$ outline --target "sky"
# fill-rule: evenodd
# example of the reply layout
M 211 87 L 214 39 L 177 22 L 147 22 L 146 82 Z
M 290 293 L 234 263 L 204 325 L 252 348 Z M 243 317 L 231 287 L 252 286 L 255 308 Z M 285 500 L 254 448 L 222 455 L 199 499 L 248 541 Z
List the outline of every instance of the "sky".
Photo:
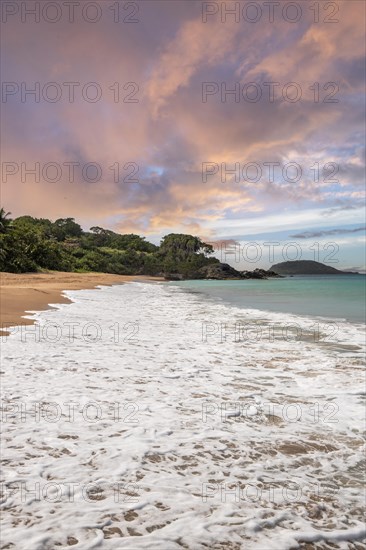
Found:
M 85 1 L 27 2 L 2 1 L 1 23 L 2 115 L 2 184 L 1 205 L 15 217 L 26 214 L 46 218 L 74 217 L 86 230 L 97 225 L 123 233 L 138 233 L 157 245 L 163 235 L 173 232 L 193 234 L 214 245 L 216 256 L 240 269 L 266 268 L 279 261 L 298 259 L 318 260 L 340 269 L 365 270 L 365 147 L 364 136 L 365 36 L 365 2 L 357 0 L 331 2 L 283 1 L 204 2 L 193 0 Z

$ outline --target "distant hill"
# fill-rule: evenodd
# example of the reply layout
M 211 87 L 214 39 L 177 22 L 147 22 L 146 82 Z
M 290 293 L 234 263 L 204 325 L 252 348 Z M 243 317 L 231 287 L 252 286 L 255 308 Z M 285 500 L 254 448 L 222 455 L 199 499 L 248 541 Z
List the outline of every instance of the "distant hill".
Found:
M 318 275 L 325 274 L 323 275 L 332 274 L 336 275 L 345 274 L 350 274 L 350 272 L 346 272 L 338 270 L 332 267 L 319 262 L 308 260 L 300 260 L 296 261 L 290 261 L 274 264 L 270 269 L 281 275 Z

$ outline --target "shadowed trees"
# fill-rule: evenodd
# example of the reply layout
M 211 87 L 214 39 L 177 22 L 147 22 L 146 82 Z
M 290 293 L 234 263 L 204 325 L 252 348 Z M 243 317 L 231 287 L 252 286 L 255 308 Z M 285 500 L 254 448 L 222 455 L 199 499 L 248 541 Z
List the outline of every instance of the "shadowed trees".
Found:
M 89 232 L 84 231 L 74 218 L 60 218 L 53 222 L 49 219 L 24 216 L 11 220 L 6 210 L 0 209 L 0 270 L 20 273 L 42 269 L 65 271 L 95 271 L 119 274 L 133 274 L 161 275 L 167 273 L 181 273 L 185 278 L 199 276 L 199 268 L 219 260 L 206 257 L 213 252 L 213 248 L 197 237 L 183 234 L 169 234 L 162 239 L 160 247 L 148 242 L 145 238 L 135 234 L 120 234 L 98 226 L 91 227 Z
M 0 210 L 0 233 L 6 233 L 10 227 L 12 223 L 12 220 L 8 217 L 12 214 L 10 212 L 6 212 L 3 207 Z

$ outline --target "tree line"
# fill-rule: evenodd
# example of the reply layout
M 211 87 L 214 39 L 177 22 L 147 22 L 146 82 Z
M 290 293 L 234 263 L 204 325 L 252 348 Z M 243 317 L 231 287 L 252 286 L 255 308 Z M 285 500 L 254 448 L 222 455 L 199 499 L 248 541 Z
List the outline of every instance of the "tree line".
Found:
M 74 218 L 60 218 L 54 221 L 44 218 L 37 218 L 27 215 L 12 219 L 10 213 L 0 208 L 0 271 L 19 273 L 47 270 L 79 272 L 99 272 L 128 275 L 162 275 L 179 273 L 185 278 L 201 278 L 200 268 L 220 261 L 210 256 L 213 252 L 213 247 L 195 236 L 172 233 L 163 237 L 159 246 L 149 243 L 145 238 L 135 234 L 120 234 L 98 226 L 91 227 L 89 231 L 84 231 Z

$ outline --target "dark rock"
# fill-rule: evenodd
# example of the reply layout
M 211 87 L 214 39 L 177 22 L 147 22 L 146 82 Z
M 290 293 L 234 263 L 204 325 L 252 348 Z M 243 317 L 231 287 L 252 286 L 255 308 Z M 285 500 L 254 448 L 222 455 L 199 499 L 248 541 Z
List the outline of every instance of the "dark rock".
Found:
M 165 280 L 175 281 L 179 281 L 184 280 L 184 278 L 182 274 L 176 273 L 164 273 L 163 276 Z
M 242 278 L 249 279 L 267 279 L 271 277 L 276 277 L 280 279 L 281 275 L 279 275 L 275 272 L 271 270 L 266 270 L 257 268 L 253 271 L 243 271 L 241 272 L 242 276 Z
M 201 267 L 198 272 L 187 277 L 180 273 L 164 273 L 163 275 L 166 280 L 175 281 L 179 281 L 187 279 L 203 279 L 226 280 L 257 279 L 267 279 L 270 277 L 282 277 L 273 271 L 267 271 L 263 269 L 256 269 L 253 271 L 238 271 L 228 264 L 217 262 Z
M 202 267 L 199 271 L 205 279 L 214 279 L 218 280 L 233 279 L 242 279 L 241 273 L 233 268 L 229 264 L 221 263 L 216 263 Z

